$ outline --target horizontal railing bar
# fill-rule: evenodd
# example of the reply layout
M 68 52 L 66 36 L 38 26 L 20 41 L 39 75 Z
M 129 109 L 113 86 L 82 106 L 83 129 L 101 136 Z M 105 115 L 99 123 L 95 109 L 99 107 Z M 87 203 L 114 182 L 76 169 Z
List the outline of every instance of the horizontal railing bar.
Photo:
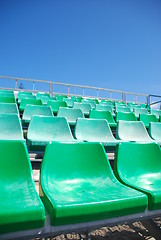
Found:
M 158 103 L 161 103 L 161 99 L 160 101 L 150 103 L 150 105 L 154 105 Z

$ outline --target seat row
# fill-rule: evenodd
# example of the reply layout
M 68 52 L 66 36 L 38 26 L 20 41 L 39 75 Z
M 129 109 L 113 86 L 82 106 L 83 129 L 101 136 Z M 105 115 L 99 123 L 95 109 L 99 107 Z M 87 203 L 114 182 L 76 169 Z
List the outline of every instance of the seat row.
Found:
M 157 123 L 151 122 L 149 129 L 149 135 L 143 123 L 139 121 L 125 121 L 119 120 L 116 131 L 116 139 L 114 136 L 108 123 L 105 119 L 96 119 L 78 118 L 76 124 L 74 132 L 72 133 L 66 118 L 62 117 L 46 116 L 33 116 L 30 122 L 27 133 L 27 144 L 30 151 L 44 151 L 47 144 L 51 141 L 58 141 L 73 142 L 80 141 L 97 142 L 101 142 L 105 148 L 106 151 L 115 150 L 116 145 L 123 141 L 127 142 L 131 141 L 142 142 L 156 142 L 161 146 L 161 123 Z M 0 114 L 0 139 L 21 140 L 26 141 L 23 136 L 23 132 L 20 117 L 16 114 Z
M 113 172 L 103 146 L 99 143 L 74 142 L 70 143 L 56 142 L 50 142 L 47 146 L 41 167 L 40 178 L 40 191 L 38 196 L 34 185 L 32 169 L 26 146 L 23 141 L 0 140 L 0 151 L 1 155 L 0 162 L 0 181 L 1 183 L 0 194 L 5 201 L 0 201 L 0 235 L 1 239 L 5 239 L 5 234 L 11 234 L 14 239 L 14 232 L 18 232 L 22 235 L 24 231 L 37 229 L 37 237 L 45 233 L 53 231 L 69 231 L 80 228 L 87 229 L 98 224 L 105 224 L 106 220 L 117 221 L 123 216 L 125 221 L 130 216 L 133 218 L 146 216 L 153 216 L 157 214 L 161 214 L 161 148 L 155 143 L 120 143 L 117 148 Z M 49 214 L 50 221 L 45 220 Z

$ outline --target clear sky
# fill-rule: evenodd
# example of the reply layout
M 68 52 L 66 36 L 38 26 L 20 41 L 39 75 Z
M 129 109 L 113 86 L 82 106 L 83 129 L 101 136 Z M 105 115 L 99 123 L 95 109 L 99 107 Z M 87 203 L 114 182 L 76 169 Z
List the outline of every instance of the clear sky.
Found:
M 66 82 L 84 85 L 89 85 L 121 90 L 128 91 L 157 94 L 161 95 L 161 0 L 0 0 L 0 75 L 30 78 Z

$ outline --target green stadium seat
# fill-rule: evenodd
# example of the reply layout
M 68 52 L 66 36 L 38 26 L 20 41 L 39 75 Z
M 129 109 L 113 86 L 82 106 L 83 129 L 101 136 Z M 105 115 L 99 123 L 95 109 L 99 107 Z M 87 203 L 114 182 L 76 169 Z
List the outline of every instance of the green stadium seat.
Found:
M 118 122 L 116 132 L 116 138 L 120 140 L 128 141 L 151 142 L 153 141 L 149 136 L 147 131 L 143 123 L 138 121 L 125 121 L 121 120 L 119 121 Z
M 80 118 L 84 118 L 84 117 L 83 113 L 81 109 L 77 109 L 69 108 L 60 107 L 57 115 L 59 117 L 65 117 L 70 126 L 75 126 L 76 122 L 77 119 Z
M 2 94 L 0 94 L 0 103 L 16 103 L 16 100 L 14 96 L 9 96 Z
M 73 137 L 69 126 L 66 119 L 62 117 L 55 117 L 37 116 L 33 116 L 31 119 L 28 129 L 27 136 L 27 146 L 28 144 L 30 150 L 33 151 L 44 151 L 46 147 L 47 144 L 51 141 L 62 141 L 66 142 L 67 141 L 76 141 Z
M 22 112 L 24 111 L 27 104 L 34 105 L 42 105 L 42 101 L 39 99 L 22 98 L 19 108 L 20 113 L 24 113 Z
M 44 95 L 46 96 L 41 95 L 37 97 L 36 98 L 41 100 L 43 105 L 47 105 L 48 101 L 51 100 L 51 97 Z
M 68 108 L 73 108 L 75 100 L 74 100 L 70 98 L 66 98 L 65 97 L 64 102 L 66 102 Z
M 75 133 L 74 133 L 77 140 L 93 142 L 101 142 L 107 150 L 114 150 L 116 146 L 116 145 L 120 143 L 120 141 L 115 139 L 110 128 L 108 123 L 107 120 L 103 119 L 87 119 L 79 118 L 76 123 L 75 129 Z
M 41 99 L 41 97 L 49 97 L 50 99 L 50 94 L 49 93 L 39 92 L 36 94 L 36 98 L 39 99 Z
M 22 95 L 26 95 L 24 96 L 26 97 L 30 95 L 34 95 L 33 94 L 32 92 L 24 91 L 19 91 L 17 95 L 17 99 L 18 98 Z
M 47 106 L 50 106 L 55 116 L 56 115 L 57 115 L 59 108 L 60 107 L 67 107 L 67 105 L 65 101 L 61 101 L 49 100 L 47 104 Z
M 92 109 L 90 113 L 90 116 L 88 117 L 95 119 L 106 119 L 109 125 L 112 129 L 116 129 L 117 125 L 117 124 L 114 119 L 111 113 L 112 112 L 106 111 L 100 111 Z
M 157 142 L 160 146 L 161 144 L 161 123 L 159 122 L 151 122 L 149 123 L 149 127 L 148 131 L 151 138 L 155 140 L 155 142 Z
M 150 113 L 155 115 L 157 117 L 158 121 L 161 115 L 161 110 L 153 109 L 152 110 L 151 108 Z
M 147 104 L 143 103 L 139 105 L 141 106 L 139 107 L 143 108 L 147 108 Z
M 14 91 L 13 90 L 1 89 L 0 88 L 0 93 L 9 94 L 14 94 Z
M 87 103 L 88 105 L 88 102 L 91 106 L 91 107 L 95 109 L 96 108 L 96 104 L 95 100 L 89 99 L 84 99 L 83 98 L 82 103 Z
M 96 110 L 101 111 L 107 111 L 111 112 L 112 116 L 115 116 L 115 114 L 111 105 L 109 105 L 97 104 L 96 109 Z
M 158 122 L 157 117 L 153 114 L 145 114 L 141 113 L 140 115 L 139 113 L 139 121 L 142 121 L 147 129 L 148 127 L 149 129 L 149 123 L 152 122 Z
M 55 94 L 56 100 L 59 101 L 65 101 L 63 100 L 68 98 L 68 96 L 66 95 Z
M 47 146 L 41 167 L 40 185 L 41 197 L 46 208 L 50 215 L 51 225 L 54 226 L 60 226 L 68 224 L 75 224 L 83 222 L 83 223 L 91 221 L 102 220 L 109 218 L 123 216 L 143 212 L 147 206 L 147 196 L 144 194 L 131 188 L 129 188 L 118 182 L 112 171 L 107 157 L 102 145 L 99 143 L 68 143 L 52 142 Z
M 148 195 L 148 206 L 149 210 L 154 210 L 161 209 L 161 150 L 159 146 L 155 143 L 120 143 L 116 152 L 114 164 L 114 171 L 115 175 L 118 179 L 120 181 L 126 185 L 138 190 Z
M 71 96 L 71 100 L 72 99 L 76 101 L 81 103 L 83 99 L 83 97 L 75 96 Z
M 85 117 L 89 117 L 90 109 L 91 111 L 92 107 L 90 103 L 84 103 L 80 102 L 82 103 L 76 102 L 74 102 L 73 110 L 74 109 L 81 109 Z
M 131 111 L 130 107 L 126 106 L 122 105 L 124 106 L 120 105 L 116 105 L 115 111 L 118 112 L 125 112 L 130 113 Z
M 25 141 L 23 135 L 23 133 L 20 119 L 18 115 L 16 114 L 0 114 L 0 140 L 20 140 Z
M 53 116 L 53 114 L 51 108 L 52 107 L 46 106 L 32 105 L 28 104 L 28 106 L 27 104 L 23 113 L 22 120 L 22 125 L 24 126 L 28 126 L 30 121 L 32 117 L 32 116 L 36 115 L 41 116 Z
M 19 114 L 18 108 L 16 103 L 0 103 L 0 114 Z
M 132 113 L 124 112 L 116 112 L 116 122 L 120 121 L 118 120 L 131 121 L 137 121 L 137 119 L 134 113 L 130 112 Z
M 36 99 L 36 96 L 31 94 L 21 94 L 18 98 L 18 102 L 19 106 L 22 100 L 23 99 Z
M 146 108 L 134 107 L 133 110 L 134 113 L 137 118 L 139 118 L 139 114 L 143 113 L 144 114 L 148 114 L 148 110 Z
M 45 218 L 45 210 L 43 205 L 36 191 L 33 179 L 32 173 L 32 169 L 30 161 L 25 143 L 18 141 L 0 140 L 0 151 L 1 155 L 0 160 L 0 183 L 1 181 L 0 194 L 1 198 L 0 205 L 0 233 L 9 233 L 18 231 L 29 230 L 42 227 L 44 226 Z

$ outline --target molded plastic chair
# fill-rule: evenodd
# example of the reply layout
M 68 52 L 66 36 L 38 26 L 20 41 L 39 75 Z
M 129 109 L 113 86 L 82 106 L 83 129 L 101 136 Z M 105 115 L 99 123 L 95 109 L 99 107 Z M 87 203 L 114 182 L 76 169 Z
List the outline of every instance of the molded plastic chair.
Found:
M 50 99 L 50 94 L 49 93 L 39 92 L 36 94 L 36 98 L 39 99 L 41 99 L 41 97 L 49 97 Z
M 37 116 L 33 116 L 31 119 L 28 129 L 27 136 L 27 146 L 28 144 L 30 150 L 43 151 L 44 151 L 47 144 L 51 141 L 76 141 L 73 137 L 69 126 L 66 119 L 62 117 L 55 117 Z
M 81 109 L 83 113 L 86 117 L 89 117 L 90 109 L 91 111 L 92 107 L 90 103 L 84 103 L 74 102 L 74 104 L 73 108 L 76 109 Z
M 160 146 L 161 144 L 161 123 L 159 122 L 153 122 L 149 123 L 149 129 L 148 129 L 150 137 L 156 141 Z
M 16 114 L 0 114 L 0 140 L 20 140 L 25 141 L 24 136 L 23 138 L 23 133 L 20 119 L 18 115 Z
M 32 116 L 36 115 L 41 116 L 53 116 L 53 114 L 51 108 L 52 107 L 46 106 L 30 105 L 30 104 L 26 106 L 24 111 L 23 113 L 22 122 L 23 126 L 28 126 L 30 121 L 32 117 Z
M 98 104 L 97 103 L 96 110 L 101 111 L 107 111 L 111 112 L 112 116 L 115 116 L 115 114 L 111 105 L 107 105 Z
M 147 129 L 149 127 L 149 123 L 152 122 L 158 122 L 157 117 L 153 114 L 140 114 L 139 117 L 139 121 L 142 121 L 144 124 Z
M 14 94 L 14 91 L 12 90 L 0 89 L 0 93 L 9 94 Z
M 111 113 L 112 112 L 106 111 L 100 111 L 92 109 L 90 113 L 90 116 L 88 117 L 95 119 L 106 119 L 108 123 L 111 128 L 116 129 L 117 124 L 114 119 Z
M 0 95 L 0 103 L 16 103 L 16 100 L 14 96 L 12 96 L 2 95 L 4 94 Z
M 87 141 L 92 142 L 101 142 L 107 149 L 108 150 L 113 150 L 118 143 L 120 143 L 120 141 L 115 139 L 110 128 L 108 123 L 107 120 L 103 119 L 83 119 L 79 118 L 76 123 L 75 132 L 75 136 L 77 140 Z
M 132 113 L 131 112 L 131 111 L 130 107 L 126 106 L 118 105 L 116 105 L 115 111 L 118 112 Z
M 83 98 L 82 103 L 87 103 L 88 104 L 89 103 L 94 110 L 96 108 L 96 104 L 95 100 L 89 99 L 84 99 Z
M 98 143 L 64 143 L 52 142 L 47 146 L 41 167 L 41 174 L 40 183 L 42 196 L 42 200 L 46 208 L 50 215 L 51 225 L 57 225 L 74 224 L 82 222 L 84 223 L 90 221 L 101 220 L 109 218 L 138 213 L 144 211 L 147 206 L 147 196 L 133 189 L 127 187 L 119 183 L 116 179 L 112 171 L 107 157 L 102 145 Z
M 67 107 L 67 105 L 65 101 L 59 101 L 49 100 L 47 104 L 47 106 L 50 106 L 55 116 L 56 115 L 57 115 L 59 108 L 60 107 Z
M 116 152 L 114 164 L 114 172 L 118 179 L 123 183 L 148 195 L 148 206 L 149 210 L 161 209 L 161 150 L 159 146 L 155 143 L 120 143 Z
M 80 118 L 84 118 L 84 117 L 83 113 L 81 109 L 77 109 L 67 108 L 60 107 L 57 115 L 59 117 L 65 117 L 70 126 L 75 126 L 76 122 L 77 119 Z
M 132 141 L 151 142 L 153 141 L 149 136 L 145 127 L 143 123 L 138 121 L 125 121 L 119 120 L 121 121 L 118 121 L 116 133 L 116 138 L 121 140 L 128 141 Z
M 19 114 L 18 108 L 16 103 L 0 103 L 0 114 Z
M 24 93 L 18 96 L 18 104 L 20 104 L 22 99 L 25 98 L 30 99 L 28 98 L 32 99 L 36 99 L 36 96 L 32 94 L 26 94 Z
M 137 121 L 137 119 L 134 113 L 130 112 L 132 113 L 122 112 L 117 112 L 116 115 L 116 122 L 120 121 L 118 120 L 131 121 Z
M 0 180 L 1 184 L 0 191 L 0 195 L 2 200 L 0 202 L 0 233 L 7 233 L 26 230 L 31 230 L 35 228 L 39 228 L 44 226 L 45 218 L 45 210 L 43 205 L 36 191 L 33 179 L 32 169 L 26 146 L 23 142 L 19 141 L 4 141 L 0 140 L 0 151 L 1 155 L 0 160 Z
M 64 100 L 65 103 L 66 101 L 67 107 L 72 108 L 73 108 L 75 100 L 74 100 L 70 98 L 71 99 L 67 98 L 65 99 Z
M 83 99 L 83 97 L 75 96 L 71 96 L 71 100 L 72 99 L 76 101 L 81 103 Z
M 134 107 L 133 110 L 134 113 L 137 118 L 139 118 L 139 114 L 143 113 L 144 114 L 148 114 L 148 110 L 145 108 L 139 108 L 141 107 L 137 108 L 139 107 Z
M 161 114 L 161 110 L 153 109 L 152 110 L 151 108 L 150 113 L 155 115 L 157 118 L 158 120 L 160 118 Z
M 34 105 L 42 105 L 42 101 L 39 99 L 22 98 L 19 108 L 20 113 L 24 113 L 22 112 L 24 111 L 27 104 Z

